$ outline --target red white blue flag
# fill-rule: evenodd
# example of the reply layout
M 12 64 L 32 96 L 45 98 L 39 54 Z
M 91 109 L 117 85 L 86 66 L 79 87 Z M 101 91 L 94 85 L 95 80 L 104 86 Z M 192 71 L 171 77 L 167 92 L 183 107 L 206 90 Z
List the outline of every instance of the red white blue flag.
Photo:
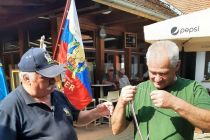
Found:
M 59 49 L 58 58 L 59 63 L 65 64 L 67 67 L 67 69 L 65 73 L 64 94 L 66 95 L 69 100 L 76 108 L 81 110 L 91 102 L 92 98 L 92 94 L 90 85 L 90 81 L 88 75 L 88 69 L 86 64 L 84 48 L 82 40 L 81 33 L 79 25 L 78 17 L 74 0 L 71 0 L 71 4 L 68 12 L 64 27 L 61 38 L 61 45 Z

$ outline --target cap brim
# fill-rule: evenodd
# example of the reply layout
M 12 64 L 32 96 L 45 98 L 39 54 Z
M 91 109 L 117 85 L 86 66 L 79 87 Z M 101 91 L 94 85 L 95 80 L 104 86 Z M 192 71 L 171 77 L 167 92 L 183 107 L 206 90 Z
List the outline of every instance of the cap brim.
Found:
M 52 78 L 56 77 L 57 76 L 65 71 L 65 67 L 62 65 L 53 65 L 49 67 L 41 70 L 35 71 L 45 77 Z

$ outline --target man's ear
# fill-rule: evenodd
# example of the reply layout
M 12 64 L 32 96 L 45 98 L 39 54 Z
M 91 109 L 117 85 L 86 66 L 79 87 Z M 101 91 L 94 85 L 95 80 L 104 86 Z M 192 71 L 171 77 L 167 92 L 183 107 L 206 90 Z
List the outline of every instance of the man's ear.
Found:
M 24 84 L 25 83 L 30 84 L 30 80 L 28 75 L 24 74 L 23 77 Z

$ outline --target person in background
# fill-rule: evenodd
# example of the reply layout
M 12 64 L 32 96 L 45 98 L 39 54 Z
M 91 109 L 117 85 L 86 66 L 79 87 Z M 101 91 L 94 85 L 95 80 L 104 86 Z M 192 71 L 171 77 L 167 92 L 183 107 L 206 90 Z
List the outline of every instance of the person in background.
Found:
M 111 84 L 111 86 L 109 87 L 104 88 L 104 96 L 107 96 L 108 91 L 114 91 L 119 89 L 119 81 L 118 83 L 119 79 L 117 75 L 115 75 L 114 70 L 114 69 L 111 65 L 109 68 L 108 66 L 108 70 L 107 72 L 103 77 L 102 84 Z
M 197 82 L 192 80 L 182 78 L 176 75 L 177 72 L 180 66 L 179 53 L 179 49 L 176 44 L 170 41 L 158 41 L 151 45 L 148 49 L 146 56 L 149 76 L 149 80 L 141 83 L 137 86 L 127 86 L 123 88 L 112 117 L 112 130 L 115 135 L 120 133 L 128 126 L 129 122 L 133 120 L 132 110 L 133 106 L 135 111 L 134 115 L 137 117 L 137 125 L 140 129 L 141 133 L 139 134 L 135 126 L 134 134 L 135 140 L 139 140 L 142 135 L 142 139 L 159 140 L 193 140 L 195 126 L 206 131 L 210 131 L 210 99 L 207 90 Z
M 119 88 L 122 89 L 124 87 L 131 84 L 130 83 L 130 82 L 128 78 L 125 74 L 125 69 L 120 69 L 119 74 Z
M 75 121 L 79 124 L 83 124 L 87 123 L 104 116 L 112 114 L 113 108 L 112 104 L 108 102 L 100 104 L 95 108 L 91 110 L 81 111 L 76 109 L 67 99 L 64 94 L 56 90 L 55 89 L 55 77 L 65 71 L 64 67 L 55 63 L 51 58 L 47 51 L 41 48 L 31 48 L 22 56 L 20 61 L 18 65 L 20 71 L 19 76 L 22 84 L 20 85 L 13 91 L 1 102 L 0 107 L 0 140 L 33 140 L 37 139 L 48 140 L 77 140 L 77 136 L 75 131 L 73 127 L 73 121 Z

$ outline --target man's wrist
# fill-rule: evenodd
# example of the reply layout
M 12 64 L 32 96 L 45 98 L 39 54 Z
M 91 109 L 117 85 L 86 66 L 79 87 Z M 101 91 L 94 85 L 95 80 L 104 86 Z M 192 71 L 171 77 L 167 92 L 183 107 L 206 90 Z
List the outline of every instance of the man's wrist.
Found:
M 118 103 L 117 103 L 119 107 L 124 107 L 129 103 L 119 98 L 118 101 Z
M 100 110 L 96 107 L 94 110 L 94 112 L 97 118 L 103 117 Z

